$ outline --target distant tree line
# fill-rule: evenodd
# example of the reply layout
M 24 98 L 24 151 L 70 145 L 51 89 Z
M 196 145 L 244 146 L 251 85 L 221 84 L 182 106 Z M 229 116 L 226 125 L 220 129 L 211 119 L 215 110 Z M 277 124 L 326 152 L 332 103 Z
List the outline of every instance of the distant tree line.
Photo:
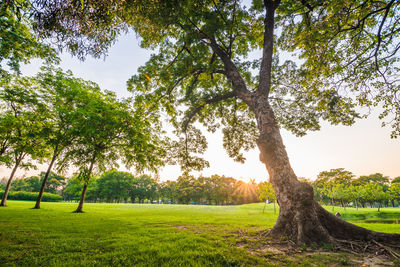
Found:
M 109 202 L 118 203 L 122 202 L 139 203 L 147 202 L 152 203 L 179 204 L 208 204 L 225 205 L 251 203 L 258 202 L 257 185 L 253 180 L 248 183 L 229 177 L 214 175 L 210 177 L 205 177 L 201 176 L 197 178 L 190 175 L 182 175 L 175 181 L 170 181 L 160 182 L 158 178 L 154 178 L 148 175 L 135 176 L 129 173 L 116 171 L 109 171 L 100 176 L 98 179 L 94 179 L 88 188 L 87 197 L 87 201 L 98 202 Z M 78 179 L 70 179 L 64 191 L 64 198 L 67 200 L 74 200 L 78 199 L 81 185 Z
M 351 206 L 356 208 L 363 207 L 378 207 L 378 212 L 381 207 L 395 206 L 400 204 L 400 177 L 394 178 L 391 182 L 388 177 L 387 177 L 380 173 L 357 177 L 350 172 L 342 168 L 339 168 L 328 171 L 324 171 L 319 174 L 316 180 L 312 182 L 308 181 L 313 185 L 316 199 L 324 204 L 333 206 L 338 205 L 344 207 Z
M 195 204 L 218 205 L 230 205 L 260 202 L 275 203 L 276 197 L 270 182 L 257 183 L 253 180 L 247 183 L 231 177 L 216 175 L 208 177 L 201 176 L 197 178 L 188 174 L 184 174 L 174 181 L 169 180 L 161 182 L 159 178 L 148 175 L 136 175 L 126 172 L 113 170 L 105 172 L 99 176 L 93 176 L 87 188 L 86 200 L 90 202 L 129 203 Z M 300 180 L 310 184 L 314 187 L 315 199 L 325 205 L 347 207 L 363 208 L 368 207 L 377 207 L 400 206 L 400 176 L 392 180 L 379 173 L 357 177 L 350 172 L 340 168 L 321 172 L 316 180 L 312 181 L 304 178 Z M 86 181 L 79 175 L 69 179 L 61 175 L 51 172 L 45 190 L 46 194 L 57 194 L 59 198 L 47 195 L 47 201 L 55 201 L 63 199 L 65 201 L 80 201 L 81 193 Z M 11 183 L 10 190 L 19 193 L 9 199 L 16 199 L 33 200 L 32 196 L 37 194 L 25 194 L 21 192 L 38 192 L 46 173 L 42 171 L 40 175 L 22 179 L 16 179 Z M 1 189 L 5 188 L 6 179 L 0 182 L 0 196 L 2 196 Z
M 260 184 L 257 184 L 253 179 L 248 183 L 229 177 L 214 175 L 207 177 L 201 176 L 197 178 L 190 175 L 182 175 L 175 181 L 170 181 L 160 182 L 159 178 L 155 178 L 148 175 L 141 175 L 135 176 L 131 173 L 112 170 L 104 173 L 98 177 L 93 177 L 87 188 L 86 200 L 92 202 L 127 203 L 144 203 L 185 204 L 203 204 L 226 205 L 252 203 L 259 202 L 258 193 Z M 45 192 L 60 194 L 65 201 L 79 201 L 84 182 L 79 176 L 67 180 L 65 177 L 51 173 Z M 37 192 L 44 173 L 39 176 L 35 176 L 24 179 L 17 179 L 12 182 L 11 187 L 12 191 L 18 191 Z

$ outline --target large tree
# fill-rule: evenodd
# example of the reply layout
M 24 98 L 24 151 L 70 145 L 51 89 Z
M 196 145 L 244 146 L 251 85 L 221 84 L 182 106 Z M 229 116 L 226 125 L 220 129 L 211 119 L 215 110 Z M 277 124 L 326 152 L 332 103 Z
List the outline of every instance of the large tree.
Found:
M 365 105 L 384 103 L 382 118 L 394 110 L 393 136 L 399 134 L 396 68 L 399 28 L 399 1 L 369 1 L 331 0 L 327 1 L 255 0 L 248 4 L 235 0 L 220 1 L 216 0 L 105 1 L 101 0 L 69 1 L 37 1 L 36 29 L 44 37 L 55 37 L 74 54 L 82 58 L 88 54 L 101 56 L 121 32 L 132 27 L 140 37 L 142 47 L 156 50 L 156 54 L 129 81 L 129 89 L 135 94 L 137 106 L 148 110 L 152 113 L 168 113 L 179 137 L 171 153 L 185 169 L 200 169 L 208 164 L 197 155 L 206 149 L 205 139 L 194 124 L 199 121 L 211 131 L 223 126 L 224 146 L 230 156 L 241 163 L 245 160 L 242 152 L 257 145 L 260 151 L 260 161 L 266 165 L 280 208 L 279 217 L 270 234 L 276 236 L 289 236 L 299 243 L 325 242 L 336 243 L 341 239 L 349 239 L 391 241 L 400 240 L 400 235 L 376 233 L 345 222 L 329 213 L 314 200 L 312 187 L 306 183 L 299 182 L 291 166 L 280 133 L 281 126 L 298 135 L 304 135 L 307 130 L 318 130 L 322 119 L 332 123 L 350 125 L 360 116 L 354 109 L 356 104 Z M 283 50 L 293 58 L 296 52 L 300 60 L 279 62 L 279 56 Z M 260 57 L 253 60 L 252 51 L 260 51 Z

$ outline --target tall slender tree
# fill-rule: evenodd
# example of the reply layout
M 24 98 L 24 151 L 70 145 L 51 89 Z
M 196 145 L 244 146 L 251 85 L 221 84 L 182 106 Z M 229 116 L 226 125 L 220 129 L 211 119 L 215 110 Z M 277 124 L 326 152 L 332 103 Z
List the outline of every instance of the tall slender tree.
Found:
M 34 209 L 40 209 L 40 205 L 47 181 L 52 170 L 60 156 L 64 156 L 69 147 L 72 147 L 77 137 L 78 131 L 73 127 L 80 127 L 73 121 L 80 118 L 75 114 L 77 105 L 82 103 L 80 98 L 85 93 L 88 83 L 78 78 L 73 77 L 71 72 L 64 73 L 61 69 L 56 69 L 52 67 L 44 67 L 40 73 L 35 78 L 38 83 L 41 87 L 42 97 L 47 106 L 47 113 L 43 122 L 44 126 L 41 134 L 49 148 L 50 152 L 50 161 L 47 170 L 44 175 L 39 193 Z M 63 164 L 59 164 L 59 171 L 66 167 L 67 159 Z
M 12 125 L 12 131 L 10 134 L 8 150 L 6 151 L 8 159 L 6 162 L 9 167 L 13 166 L 6 186 L 0 206 L 6 206 L 7 198 L 11 183 L 18 168 L 22 167 L 27 169 L 35 166 L 30 163 L 30 160 L 40 160 L 46 157 L 48 153 L 46 146 L 41 136 L 41 132 L 43 128 L 43 115 L 46 109 L 45 105 L 41 102 L 36 90 L 35 82 L 29 78 L 19 77 L 15 77 L 11 82 L 6 84 L 1 88 L 0 95 L 1 100 L 5 102 L 8 108 L 12 113 L 14 118 Z

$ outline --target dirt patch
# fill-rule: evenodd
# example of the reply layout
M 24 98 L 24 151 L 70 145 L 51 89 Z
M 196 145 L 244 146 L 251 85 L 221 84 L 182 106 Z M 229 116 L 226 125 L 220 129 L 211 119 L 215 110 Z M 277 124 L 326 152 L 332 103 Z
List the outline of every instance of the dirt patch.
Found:
M 173 226 L 179 230 L 186 230 L 189 228 L 185 225 L 175 225 Z

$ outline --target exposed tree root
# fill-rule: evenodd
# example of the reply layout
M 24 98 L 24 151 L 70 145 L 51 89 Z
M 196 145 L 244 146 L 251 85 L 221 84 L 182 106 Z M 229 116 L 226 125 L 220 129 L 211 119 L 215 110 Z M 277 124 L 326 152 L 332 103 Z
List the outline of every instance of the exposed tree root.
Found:
M 396 251 L 400 243 L 400 234 L 394 234 L 375 232 L 349 223 L 327 211 L 312 199 L 312 203 L 302 202 L 296 201 L 303 206 L 285 210 L 279 217 L 275 225 L 268 233 L 269 236 L 284 237 L 294 240 L 297 246 L 304 244 L 310 245 L 313 244 L 319 245 L 326 244 L 333 244 L 338 250 L 351 253 L 367 253 L 386 254 L 396 259 L 400 259 L 400 253 Z
M 397 245 L 385 245 L 374 240 L 369 241 L 345 240 L 335 239 L 336 243 L 334 245 L 330 244 L 325 244 L 322 246 L 315 246 L 311 243 L 308 247 L 304 245 L 300 246 L 291 239 L 283 238 L 275 239 L 277 238 L 270 239 L 269 232 L 263 231 L 258 236 L 242 234 L 241 236 L 244 240 L 238 243 L 237 242 L 238 247 L 243 247 L 243 244 L 246 244 L 246 239 L 253 241 L 249 243 L 255 244 L 254 243 L 254 239 L 259 240 L 259 247 L 247 247 L 247 250 L 251 253 L 261 254 L 265 251 L 270 251 L 284 254 L 290 256 L 297 255 L 310 254 L 308 255 L 323 253 L 329 253 L 327 254 L 344 252 L 352 255 L 350 260 L 362 263 L 372 261 L 373 266 L 375 264 L 379 265 L 383 263 L 390 265 L 392 265 L 394 261 L 399 260 L 400 252 Z

